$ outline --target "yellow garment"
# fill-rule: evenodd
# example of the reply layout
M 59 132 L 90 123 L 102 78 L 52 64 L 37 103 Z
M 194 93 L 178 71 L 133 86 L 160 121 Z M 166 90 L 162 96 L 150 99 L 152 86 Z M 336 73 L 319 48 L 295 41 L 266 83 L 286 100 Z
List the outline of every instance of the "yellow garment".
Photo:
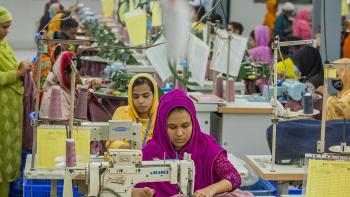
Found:
M 347 68 L 337 68 L 337 79 L 341 80 L 343 84 L 343 88 L 342 89 L 338 94 L 337 96 L 330 96 L 327 101 L 327 109 L 326 118 L 327 120 L 342 119 L 350 119 L 350 67 L 345 67 Z M 350 63 L 350 59 L 348 58 L 342 58 L 344 59 L 337 60 L 336 63 Z
M 149 121 L 149 119 L 141 119 L 138 114 L 134 106 L 133 102 L 132 91 L 132 87 L 136 79 L 140 77 L 144 77 L 150 80 L 152 83 L 154 87 L 153 102 L 152 106 L 150 110 L 150 114 L 152 121 L 147 137 L 147 141 L 152 138 L 153 132 L 154 124 L 156 116 L 156 113 L 158 105 L 158 87 L 155 80 L 154 79 L 151 75 L 145 73 L 141 73 L 133 76 L 130 81 L 128 91 L 128 106 L 123 106 L 118 108 L 115 112 L 112 118 L 114 120 L 130 120 L 135 121 L 138 119 L 141 124 L 142 122 L 142 132 L 141 139 L 143 144 L 143 140 L 146 133 L 146 129 Z M 110 148 L 118 148 L 122 145 L 126 145 L 128 144 L 122 141 L 114 141 L 112 142 L 107 142 L 107 147 Z
M 346 58 L 350 58 L 350 33 L 348 33 L 348 34 L 344 41 L 343 48 L 343 57 Z
M 64 13 L 58 13 L 58 15 L 57 13 L 51 21 L 48 27 L 48 32 L 51 32 L 60 31 L 61 23 L 60 19 L 62 18 L 63 14 Z
M 199 23 L 197 26 L 197 22 L 193 22 L 192 25 L 193 28 L 194 26 L 194 30 L 198 32 L 202 32 L 204 30 L 205 24 L 203 23 Z
M 283 76 L 285 72 L 285 66 L 286 68 L 286 78 L 293 79 L 298 79 L 296 75 L 294 70 L 294 66 L 295 66 L 291 58 L 288 58 L 284 60 L 284 64 L 282 61 L 278 62 L 277 67 L 278 73 L 282 75 Z
M 266 3 L 267 14 L 266 12 L 264 20 L 263 23 L 263 25 L 268 27 L 270 30 L 271 36 L 271 38 L 274 31 L 274 29 L 276 17 L 277 0 L 268 0 Z
M 11 21 L 12 21 L 12 16 L 10 12 L 4 7 L 0 6 L 0 23 L 5 23 Z

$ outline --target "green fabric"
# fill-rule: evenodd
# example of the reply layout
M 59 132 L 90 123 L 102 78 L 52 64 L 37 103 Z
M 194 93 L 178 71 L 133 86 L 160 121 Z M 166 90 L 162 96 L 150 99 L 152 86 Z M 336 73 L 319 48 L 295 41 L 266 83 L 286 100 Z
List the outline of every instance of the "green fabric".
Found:
M 16 71 L 18 67 L 18 64 L 11 48 L 6 41 L 0 41 L 0 110 L 0 154 L 0 183 L 6 183 L 15 180 L 20 174 L 21 154 L 22 134 L 23 102 L 23 83 L 16 76 Z
M 9 183 L 0 183 L 0 192 L 1 196 L 5 196 L 3 197 L 7 196 L 5 197 L 9 196 L 9 187 L 10 187 Z
M 2 6 L 0 6 L 0 23 L 4 23 L 7 22 L 12 21 L 12 16 L 10 12 L 5 8 Z

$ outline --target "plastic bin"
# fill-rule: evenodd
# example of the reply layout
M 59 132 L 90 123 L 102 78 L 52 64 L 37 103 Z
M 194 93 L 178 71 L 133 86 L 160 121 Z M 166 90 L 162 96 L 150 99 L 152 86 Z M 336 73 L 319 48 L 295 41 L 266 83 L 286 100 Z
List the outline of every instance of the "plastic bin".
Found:
M 288 192 L 289 195 L 301 195 L 302 193 L 302 189 L 294 188 L 293 189 L 289 189 Z
M 249 186 L 244 186 L 240 188 L 241 190 L 250 192 L 255 196 L 278 196 L 278 191 L 276 187 L 268 181 L 264 180 L 260 178 L 259 178 L 258 182 L 253 185 Z
M 23 173 L 25 166 L 25 165 L 27 154 L 31 154 L 31 152 L 22 151 L 21 166 L 21 173 L 18 179 L 17 180 L 10 183 L 10 197 L 23 197 Z
M 51 180 L 39 180 L 29 179 L 25 179 L 23 183 L 24 192 L 23 193 L 24 195 L 22 196 L 27 197 L 50 197 L 51 185 Z M 62 197 L 63 191 L 63 180 L 58 180 L 57 185 L 57 195 L 58 197 Z M 74 186 L 73 187 L 73 197 L 79 197 L 78 188 L 78 186 L 76 185 Z

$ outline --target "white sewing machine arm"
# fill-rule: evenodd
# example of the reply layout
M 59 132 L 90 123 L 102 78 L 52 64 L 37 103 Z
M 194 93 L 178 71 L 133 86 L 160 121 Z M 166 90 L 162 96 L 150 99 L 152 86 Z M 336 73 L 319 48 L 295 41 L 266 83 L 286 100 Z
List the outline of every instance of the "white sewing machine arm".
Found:
M 125 140 L 129 142 L 130 146 L 130 148 L 139 150 L 142 148 L 141 135 L 142 127 L 141 123 L 135 123 L 131 121 L 127 120 L 109 120 L 109 122 L 86 122 L 82 123 L 81 127 L 86 127 L 91 129 L 90 140 L 93 141 L 108 141 L 121 140 L 119 141 Z
M 144 182 L 160 182 L 169 181 L 173 184 L 178 184 L 181 190 L 181 193 L 189 195 L 193 194 L 194 184 L 194 164 L 189 154 L 185 154 L 184 160 L 167 160 L 145 161 L 141 161 L 142 157 L 141 151 L 135 150 L 128 150 L 125 149 L 121 150 L 111 150 L 110 155 L 110 162 L 94 163 L 88 164 L 87 181 L 89 187 L 88 196 L 97 196 L 106 197 L 113 196 L 130 197 L 132 190 L 137 183 Z

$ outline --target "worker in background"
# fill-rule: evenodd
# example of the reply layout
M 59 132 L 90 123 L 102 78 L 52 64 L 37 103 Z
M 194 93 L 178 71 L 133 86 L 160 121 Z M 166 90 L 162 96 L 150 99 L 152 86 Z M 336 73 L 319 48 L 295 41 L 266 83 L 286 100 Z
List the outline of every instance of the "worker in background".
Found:
M 241 177 L 237 171 L 228 159 L 226 150 L 220 146 L 212 136 L 205 134 L 201 129 L 196 114 L 196 110 L 192 101 L 184 91 L 176 89 L 167 93 L 160 99 L 156 117 L 153 137 L 142 150 L 142 160 L 149 161 L 156 159 L 183 159 L 185 153 L 190 153 L 195 166 L 194 192 L 193 197 L 214 196 L 221 193 L 234 191 L 241 186 Z M 133 189 L 132 196 L 153 196 L 158 197 L 171 196 L 179 194 L 179 188 L 177 184 L 172 184 L 169 182 L 159 182 L 155 183 L 140 183 Z
M 1 111 L 0 116 L 0 147 L 1 151 L 0 158 L 0 192 L 1 196 L 9 196 L 9 186 L 10 182 L 15 181 L 20 175 L 22 145 L 23 105 L 23 98 L 24 88 L 22 79 L 30 69 L 32 65 L 29 61 L 24 61 L 18 62 L 14 53 L 11 47 L 5 39 L 8 34 L 13 19 L 11 13 L 4 7 L 0 6 L 0 99 L 1 97 L 0 107 Z
M 238 22 L 234 21 L 233 21 L 229 23 L 228 26 L 228 31 L 229 31 L 235 34 L 242 35 L 244 29 L 242 24 Z
M 37 30 L 37 32 L 39 32 L 43 30 L 48 31 L 48 27 L 49 23 L 53 18 L 55 16 L 52 16 L 52 11 L 55 10 L 55 9 L 60 10 L 64 10 L 64 7 L 59 3 L 56 2 L 58 1 L 52 1 L 52 3 L 50 2 L 47 3 L 45 7 L 44 13 L 40 20 L 39 26 Z M 51 4 L 56 4 L 51 8 L 54 9 L 50 11 L 49 12 Z
M 350 69 L 349 67 L 346 67 L 342 68 L 337 68 L 336 71 L 336 78 L 331 81 L 332 85 L 337 91 L 337 95 L 335 96 L 330 96 L 327 101 L 327 109 L 326 118 L 327 120 L 340 119 L 350 119 Z M 350 59 L 346 58 L 344 58 L 337 61 L 335 62 L 338 63 L 345 63 L 349 64 L 350 63 Z
M 192 28 L 199 34 L 203 32 L 205 25 L 204 20 L 202 21 L 199 20 L 204 16 L 206 11 L 204 7 L 202 6 L 192 6 Z
M 131 120 L 135 122 L 137 121 L 142 124 L 142 142 L 144 146 L 148 140 L 152 138 L 154 125 L 158 103 L 158 87 L 155 80 L 151 75 L 145 73 L 141 73 L 133 76 L 129 82 L 128 91 L 128 105 L 119 107 L 115 112 L 111 120 Z M 128 143 L 121 141 L 113 141 L 106 144 L 107 148 L 128 148 Z
M 78 23 L 75 19 L 71 18 L 64 19 L 66 20 L 61 21 L 60 30 L 53 33 L 53 39 L 61 39 L 72 40 L 76 39 L 79 24 Z
M 310 25 L 311 21 L 310 11 L 307 9 L 302 9 L 297 12 L 296 16 L 293 21 L 292 27 L 293 31 L 293 36 L 299 37 L 303 39 L 311 39 L 312 30 L 311 23 Z
M 278 4 L 277 0 L 268 0 L 266 1 L 266 5 L 267 13 L 265 15 L 263 23 L 263 25 L 268 27 L 270 31 L 271 35 L 270 35 L 272 39 L 273 37 L 273 33 L 276 19 L 276 15 Z
M 61 22 L 60 20 L 64 14 L 60 3 L 54 3 L 50 5 L 49 11 L 49 15 L 51 19 L 51 20 L 48 26 L 48 33 L 58 31 L 60 30 L 60 26 Z
M 261 62 L 265 63 L 270 64 L 272 60 L 272 56 L 269 44 L 270 42 L 270 33 L 268 27 L 261 25 L 257 25 L 251 33 L 249 38 L 250 48 L 248 51 L 249 57 L 255 62 Z
M 274 33 L 275 35 L 279 35 L 280 37 L 284 37 L 288 36 L 292 34 L 292 22 L 291 18 L 295 9 L 295 7 L 292 3 L 288 2 L 287 2 L 282 5 L 282 11 L 280 15 L 277 18 L 275 22 Z
M 316 89 L 324 84 L 324 71 L 321 56 L 319 52 L 316 48 L 309 46 L 304 46 L 304 47 L 300 49 L 293 54 L 291 58 L 294 63 L 298 69 L 300 73 L 302 83 L 303 82 L 308 82 L 312 84 L 313 88 L 311 89 Z

